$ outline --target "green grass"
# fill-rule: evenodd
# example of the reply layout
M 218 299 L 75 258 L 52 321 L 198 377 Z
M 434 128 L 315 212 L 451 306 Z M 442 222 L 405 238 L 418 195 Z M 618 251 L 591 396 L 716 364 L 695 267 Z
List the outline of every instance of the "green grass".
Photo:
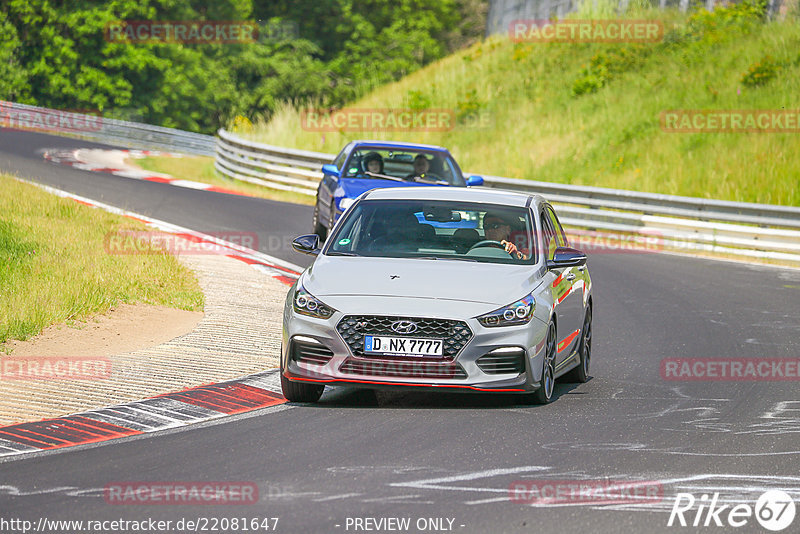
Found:
M 669 10 L 634 11 L 626 16 L 633 19 L 662 19 L 666 30 L 664 42 L 649 44 L 551 43 L 513 43 L 505 37 L 495 37 L 435 63 L 350 105 L 356 108 L 443 108 L 488 119 L 487 127 L 464 125 L 445 132 L 311 132 L 302 130 L 299 111 L 286 104 L 269 123 L 256 124 L 249 138 L 266 143 L 334 153 L 352 139 L 373 138 L 424 142 L 448 146 L 468 172 L 571 184 L 589 185 L 699 197 L 800 206 L 800 133 L 667 133 L 660 128 L 660 112 L 675 109 L 745 110 L 762 109 L 800 109 L 800 25 L 791 17 L 783 22 L 765 22 L 741 5 L 688 15 Z
M 179 158 L 160 156 L 152 156 L 132 161 L 146 170 L 168 174 L 176 178 L 196 181 L 222 187 L 245 194 L 268 199 L 299 204 L 313 205 L 315 197 L 289 191 L 274 190 L 248 183 L 229 179 L 218 174 L 214 167 L 214 158 L 202 156 L 187 156 Z
M 132 303 L 141 302 L 188 310 L 203 310 L 203 294 L 193 273 L 168 254 L 110 255 L 104 249 L 104 238 L 107 233 L 122 229 L 146 229 L 140 223 L 49 194 L 7 176 L 0 175 L 0 344 L 9 339 L 25 340 L 52 324 L 85 319 L 97 313 L 103 313 L 119 302 Z

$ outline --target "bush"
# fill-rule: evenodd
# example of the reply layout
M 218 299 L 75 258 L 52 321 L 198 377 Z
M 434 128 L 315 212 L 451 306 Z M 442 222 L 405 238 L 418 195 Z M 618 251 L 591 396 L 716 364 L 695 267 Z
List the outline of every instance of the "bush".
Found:
M 742 75 L 741 84 L 747 87 L 757 87 L 765 84 L 775 77 L 780 69 L 780 66 L 771 56 L 767 55 L 761 60 L 750 66 L 750 68 Z

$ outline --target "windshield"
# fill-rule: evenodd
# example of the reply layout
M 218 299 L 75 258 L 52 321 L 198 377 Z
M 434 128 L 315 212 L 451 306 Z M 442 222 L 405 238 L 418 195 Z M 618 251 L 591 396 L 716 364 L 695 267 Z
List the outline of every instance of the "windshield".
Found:
M 516 264 L 532 264 L 536 262 L 533 227 L 529 210 L 525 208 L 476 203 L 450 201 L 366 200 L 359 203 L 351 209 L 339 229 L 329 240 L 325 255 L 364 256 L 394 258 L 416 258 Z
M 393 180 L 448 185 L 466 185 L 458 167 L 452 159 L 440 152 L 419 150 L 409 151 L 403 150 L 374 148 L 361 146 L 352 152 L 343 174 L 344 177 L 360 177 L 383 178 Z

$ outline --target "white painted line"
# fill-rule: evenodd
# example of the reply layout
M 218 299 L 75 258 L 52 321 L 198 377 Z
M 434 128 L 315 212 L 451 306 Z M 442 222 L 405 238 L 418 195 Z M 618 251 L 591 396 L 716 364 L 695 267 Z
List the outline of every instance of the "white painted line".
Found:
M 324 502 L 328 501 L 346 499 L 346 498 L 355 497 L 362 495 L 361 493 L 346 493 L 344 494 L 334 495 L 318 499 L 314 499 L 314 502 Z
M 65 191 L 17 177 L 11 177 L 16 180 L 34 186 L 63 198 L 68 198 L 82 202 L 109 212 L 142 220 L 154 227 L 172 233 L 186 233 L 227 247 L 244 257 L 256 260 L 265 263 L 264 267 L 269 268 L 271 264 L 294 272 L 275 270 L 283 275 L 294 278 L 298 277 L 304 268 L 292 263 L 246 247 L 220 239 L 216 237 L 134 212 L 118 208 L 114 206 Z M 264 268 L 258 270 L 264 271 Z
M 170 185 L 171 185 L 193 189 L 204 190 L 213 187 L 211 184 L 202 183 L 193 181 L 177 179 L 174 179 L 169 181 Z
M 493 492 L 508 492 L 508 488 L 496 488 L 453 486 L 441 485 L 448 483 L 489 478 L 502 475 L 511 474 L 546 471 L 552 468 L 544 466 L 522 466 L 520 467 L 496 469 L 480 471 L 454 476 L 419 480 L 415 481 L 389 484 L 390 486 L 399 487 L 411 487 L 421 489 L 451 490 L 462 491 Z
M 0 449 L 6 449 L 12 452 L 24 452 L 38 450 L 38 449 L 30 446 L 10 441 L 0 438 Z M 4 451 L 0 450 L 0 454 L 6 454 Z

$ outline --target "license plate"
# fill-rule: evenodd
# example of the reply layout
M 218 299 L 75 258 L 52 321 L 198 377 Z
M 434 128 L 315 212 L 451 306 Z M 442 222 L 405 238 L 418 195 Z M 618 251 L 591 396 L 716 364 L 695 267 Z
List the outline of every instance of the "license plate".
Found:
M 441 357 L 443 354 L 443 343 L 441 339 L 421 338 L 414 338 L 383 336 L 366 335 L 364 338 L 364 349 L 365 353 L 372 354 L 414 356 L 437 356 Z

